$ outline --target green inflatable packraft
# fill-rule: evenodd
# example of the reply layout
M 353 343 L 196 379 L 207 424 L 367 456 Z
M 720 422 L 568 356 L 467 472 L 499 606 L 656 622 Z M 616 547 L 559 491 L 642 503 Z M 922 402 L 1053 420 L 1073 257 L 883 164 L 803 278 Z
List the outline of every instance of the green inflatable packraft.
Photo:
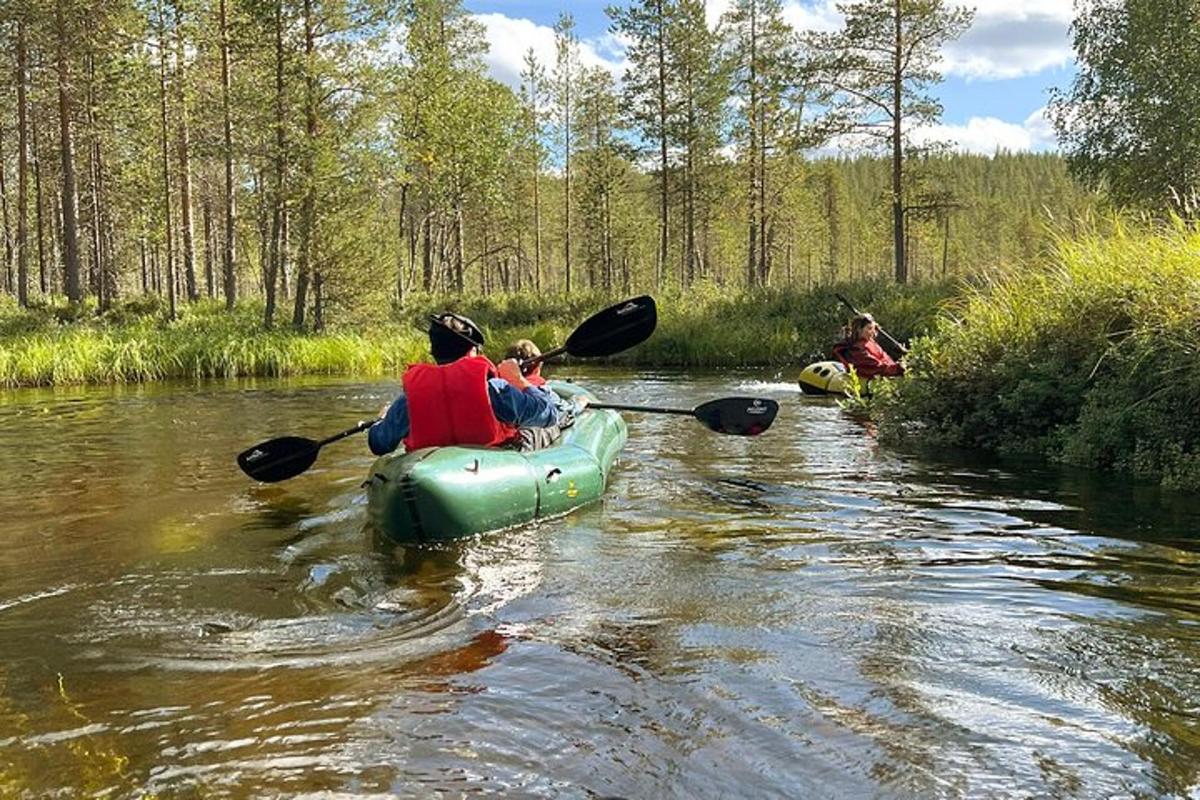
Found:
M 399 544 L 421 544 L 438 542 L 507 528 L 563 514 L 600 498 L 606 487 L 609 475 L 628 434 L 625 423 L 617 411 L 586 409 L 552 447 L 524 453 L 512 449 L 459 446 L 426 448 L 409 453 L 396 452 L 376 459 L 366 482 L 369 520 L 375 528 Z M 547 385 L 565 399 L 580 394 L 591 397 L 585 389 L 566 382 L 552 381 Z

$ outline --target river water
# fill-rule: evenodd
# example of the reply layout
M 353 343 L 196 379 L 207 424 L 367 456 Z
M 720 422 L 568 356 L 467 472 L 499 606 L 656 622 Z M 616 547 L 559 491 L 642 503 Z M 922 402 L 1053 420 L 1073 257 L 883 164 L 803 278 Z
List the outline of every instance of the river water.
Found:
M 235 468 L 236 452 L 273 435 L 328 436 L 375 412 L 396 388 L 392 381 L 303 380 L 0 392 L 0 797 L 625 797 L 629 798 L 958 797 L 1200 797 L 1200 502 L 1109 476 L 890 450 L 833 403 L 805 399 L 777 373 L 633 373 L 588 368 L 563 371 L 614 402 L 686 405 L 729 394 L 759 394 L 783 404 L 774 428 L 756 439 L 719 436 L 691 418 L 627 414 L 630 439 L 603 501 L 556 521 L 430 550 L 390 546 L 366 529 L 362 480 L 372 460 L 361 436 L 324 447 L 315 468 L 287 483 L 257 486 Z

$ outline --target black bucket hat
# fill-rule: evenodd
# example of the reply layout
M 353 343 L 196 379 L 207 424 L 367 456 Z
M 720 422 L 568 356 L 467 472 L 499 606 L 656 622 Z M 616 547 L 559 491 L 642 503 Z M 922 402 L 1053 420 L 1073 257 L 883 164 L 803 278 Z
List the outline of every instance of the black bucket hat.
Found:
M 463 355 L 472 347 L 482 348 L 485 342 L 482 330 L 468 317 L 448 312 L 431 315 L 428 333 L 430 338 L 432 354 L 437 361 L 455 360 Z M 456 330 L 447 323 L 452 320 L 460 324 L 466 331 Z

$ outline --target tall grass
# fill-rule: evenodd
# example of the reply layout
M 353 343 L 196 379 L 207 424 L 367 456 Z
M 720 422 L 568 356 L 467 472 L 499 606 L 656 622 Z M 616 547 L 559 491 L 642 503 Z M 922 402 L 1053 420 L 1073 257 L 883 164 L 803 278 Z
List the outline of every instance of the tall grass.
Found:
M 215 305 L 203 304 L 187 310 L 180 319 L 168 323 L 155 314 L 118 314 L 105 318 L 90 318 L 66 324 L 54 322 L 54 313 L 41 308 L 30 312 L 0 311 L 0 386 L 20 386 L 89 383 L 138 382 L 180 377 L 197 378 L 315 374 L 381 374 L 421 358 L 426 344 L 418 331 L 378 330 L 369 335 L 342 333 L 326 335 L 298 334 L 286 329 L 264 330 L 258 323 L 258 311 L 251 307 L 227 315 Z
M 204 302 L 184 309 L 179 320 L 165 321 L 156 303 L 142 299 L 102 316 L 56 305 L 21 311 L 11 303 L 0 304 L 0 386 L 149 381 L 176 377 L 199 378 L 317 374 L 378 375 L 400 372 L 407 364 L 426 359 L 428 315 L 443 308 L 466 314 L 482 326 L 488 339 L 487 355 L 499 360 L 510 341 L 530 337 L 546 348 L 563 343 L 581 321 L 616 299 L 597 293 L 579 293 L 568 296 L 515 295 L 414 298 L 387 323 L 360 329 L 347 322 L 325 334 L 298 334 L 286 328 L 263 329 L 260 305 L 249 303 L 228 314 L 219 304 Z M 659 326 L 650 340 L 612 360 L 636 365 L 713 367 L 738 365 L 795 364 L 824 356 L 849 312 L 834 299 L 834 290 L 875 311 L 898 337 L 926 330 L 933 320 L 937 303 L 950 292 L 945 284 L 899 287 L 883 282 L 866 282 L 812 290 L 772 290 L 734 293 L 706 284 L 684 294 L 667 293 L 658 297 Z
M 1120 222 L 1072 239 L 1060 238 L 1049 264 L 969 289 L 945 311 L 929 337 L 918 340 L 908 361 L 910 373 L 881 404 L 886 434 L 900 437 L 918 435 L 925 441 L 983 448 L 1003 453 L 1032 453 L 1083 466 L 1115 469 L 1158 480 L 1171 487 L 1200 488 L 1200 230 L 1194 225 L 1177 220 L 1162 225 Z

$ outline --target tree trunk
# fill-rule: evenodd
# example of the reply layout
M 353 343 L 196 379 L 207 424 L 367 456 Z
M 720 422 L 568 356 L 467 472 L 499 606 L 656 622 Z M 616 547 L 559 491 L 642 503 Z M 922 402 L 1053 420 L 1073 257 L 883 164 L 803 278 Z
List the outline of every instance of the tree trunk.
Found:
M 758 179 L 758 207 L 760 231 L 759 242 L 758 284 L 764 287 L 768 285 L 769 277 L 771 248 L 768 234 L 771 227 L 767 204 L 767 155 L 766 132 L 766 112 L 765 103 L 759 103 L 760 117 L 758 127 L 759 142 L 758 153 L 759 160 Z
M 266 170 L 261 168 L 254 174 L 253 196 L 257 198 L 255 205 L 256 209 L 256 224 L 258 236 L 258 260 L 260 288 L 265 297 L 267 274 L 270 269 L 270 253 L 272 246 L 271 239 L 272 225 L 270 208 L 271 204 L 268 200 L 267 181 Z
M 569 59 L 565 91 L 565 137 L 564 192 L 564 249 L 565 271 L 565 290 L 568 295 L 571 291 L 571 121 L 571 99 L 569 65 Z
M 315 160 L 314 151 L 317 145 L 318 126 L 317 111 L 317 90 L 314 59 L 315 55 L 315 28 L 313 19 L 312 0 L 304 0 L 304 22 L 306 146 L 304 152 L 304 197 L 301 210 L 300 233 L 300 246 L 296 279 L 293 327 L 299 330 L 304 327 L 308 287 L 312 266 L 312 255 L 315 218 Z
M 610 192 L 606 190 L 603 197 L 604 227 L 603 261 L 604 267 L 604 287 L 605 291 L 611 291 L 613 284 L 614 269 L 613 262 L 611 201 Z
M 533 282 L 535 291 L 540 293 L 541 289 L 542 234 L 541 227 L 540 198 L 539 188 L 540 180 L 540 166 L 535 166 L 533 188 L 534 216 L 534 231 L 535 235 L 534 250 L 534 267 Z
M 751 0 L 750 9 L 749 105 L 747 110 L 749 115 L 749 149 L 747 161 L 749 169 L 749 204 L 748 225 L 749 229 L 747 263 L 747 285 L 749 289 L 757 285 L 758 237 L 759 233 L 758 216 L 758 175 L 759 162 L 757 150 L 758 144 L 757 128 L 759 116 L 758 108 L 757 61 L 757 0 Z
M 34 173 L 36 212 L 36 230 L 39 276 L 39 289 L 43 296 L 49 293 L 49 278 L 47 271 L 45 248 L 45 209 L 41 176 L 41 163 L 39 155 L 39 138 L 37 132 L 37 117 L 35 113 L 30 118 L 30 122 L 32 142 L 32 160 Z
M 62 165 L 62 238 L 64 250 L 64 281 L 68 302 L 75 305 L 83 301 L 82 293 L 78 236 L 77 194 L 73 134 L 71 122 L 72 110 L 71 106 L 69 64 L 67 59 L 68 37 L 64 8 L 65 0 L 58 0 L 56 7 L 57 43 L 57 71 L 61 153 Z
M 85 101 L 88 145 L 88 161 L 90 216 L 89 235 L 90 255 L 88 269 L 88 283 L 89 291 L 98 298 L 98 305 L 103 311 L 106 302 L 101 285 L 101 235 L 98 166 L 99 141 L 96 131 L 95 108 L 95 79 L 93 54 L 88 53 L 86 60 L 87 65 L 88 81 Z
M 205 250 L 204 251 L 204 267 L 206 291 L 206 297 L 211 300 L 215 297 L 215 284 L 213 252 L 215 247 L 215 235 L 212 222 L 212 208 L 211 201 L 206 190 L 203 201 L 202 208 Z
M 62 192 L 56 190 L 52 187 L 47 200 L 47 207 L 50 224 L 48 234 L 49 252 L 47 262 L 49 286 L 53 289 L 61 290 L 64 286 L 64 272 L 61 268 L 62 251 L 61 247 L 62 237 Z
M 656 1 L 657 26 L 657 52 L 658 104 L 660 151 L 660 207 L 658 260 L 660 264 L 659 273 L 665 278 L 668 253 L 669 232 L 668 228 L 669 198 L 668 171 L 668 143 L 667 128 L 665 28 L 666 22 L 662 0 Z
M 17 235 L 16 241 L 17 291 L 18 302 L 21 307 L 28 307 L 28 223 L 29 127 L 27 102 L 28 60 L 25 21 L 23 17 L 17 21 L 17 41 L 16 50 L 17 72 L 18 156 Z
M 115 261 L 113 224 L 107 207 L 106 174 L 102 140 L 98 130 L 95 112 L 95 75 L 94 56 L 89 53 L 88 121 L 91 139 L 90 157 L 91 181 L 93 264 L 95 289 L 101 311 L 108 310 L 118 295 L 117 274 Z
M 905 235 L 902 184 L 903 147 L 902 138 L 902 92 L 903 86 L 902 57 L 903 53 L 902 0 L 894 0 L 893 11 L 894 34 L 893 66 L 892 129 L 892 201 L 894 250 L 895 256 L 895 280 L 903 285 L 907 280 L 907 267 L 905 255 Z
M 422 222 L 422 269 L 423 289 L 426 293 L 432 290 L 434 275 L 432 238 L 432 213 L 428 206 L 428 194 L 426 190 L 426 203 L 425 212 Z
M 686 286 L 691 287 L 697 278 L 696 219 L 696 192 L 697 172 L 695 162 L 695 151 L 697 143 L 695 90 L 693 70 L 690 61 L 685 66 L 685 76 L 687 107 L 687 123 L 685 171 L 685 278 Z
M 156 296 L 161 298 L 162 294 L 161 281 L 160 256 L 159 247 L 156 243 L 152 252 L 151 263 L 151 286 Z
M 462 294 L 464 290 L 464 220 L 460 201 L 454 208 L 454 267 L 455 287 L 457 294 Z
M 175 16 L 177 104 L 179 117 L 179 141 L 180 220 L 182 244 L 182 264 L 188 301 L 194 302 L 199 299 L 195 267 L 194 229 L 192 210 L 192 179 L 190 169 L 190 140 L 186 88 L 186 65 L 179 4 L 175 4 Z
M 406 273 L 405 254 L 407 247 L 406 219 L 408 212 L 408 197 L 409 185 L 406 181 L 401 187 L 400 200 L 398 216 L 398 237 L 399 253 L 397 262 L 396 296 L 398 305 L 402 306 L 405 299 L 405 277 Z
M 224 179 L 224 223 L 225 233 L 222 256 L 225 303 L 227 309 L 232 310 L 236 302 L 237 293 L 235 262 L 236 208 L 234 180 L 231 103 L 230 53 L 228 23 L 227 0 L 219 0 L 219 20 L 223 133 Z
M 167 56 L 165 23 L 163 6 L 160 0 L 158 7 L 159 17 L 160 99 L 161 147 L 161 168 L 163 183 L 163 209 L 165 225 L 166 273 L 165 278 L 168 300 L 168 317 L 174 319 L 177 313 L 175 286 L 171 190 L 167 76 Z
M 14 287 L 15 279 L 13 272 L 13 237 L 11 227 L 5 170 L 6 164 L 3 151 L 4 128 L 0 121 L 0 218 L 2 222 L 4 246 L 3 259 L 3 283 L 6 291 L 12 293 Z
M 291 216 L 285 202 L 282 212 L 279 246 L 279 271 L 280 293 L 283 299 L 291 299 L 290 270 L 290 249 L 289 245 L 290 239 L 290 222 Z
M 313 331 L 318 332 L 323 331 L 325 326 L 324 319 L 324 278 L 321 270 L 319 268 L 314 270 L 314 278 L 313 282 L 314 294 Z
M 273 327 L 276 302 L 277 279 L 284 249 L 281 245 L 285 201 L 285 153 L 286 143 L 283 26 L 283 0 L 276 0 L 274 14 L 275 62 L 274 67 L 275 87 L 275 151 L 273 155 L 274 181 L 274 192 L 270 239 L 270 252 L 265 274 L 265 300 L 264 323 L 267 328 Z
M 491 291 L 489 270 L 488 269 L 488 254 L 490 246 L 490 222 L 486 220 L 482 226 L 482 240 L 483 254 L 480 260 L 480 290 L 482 295 L 487 296 Z

